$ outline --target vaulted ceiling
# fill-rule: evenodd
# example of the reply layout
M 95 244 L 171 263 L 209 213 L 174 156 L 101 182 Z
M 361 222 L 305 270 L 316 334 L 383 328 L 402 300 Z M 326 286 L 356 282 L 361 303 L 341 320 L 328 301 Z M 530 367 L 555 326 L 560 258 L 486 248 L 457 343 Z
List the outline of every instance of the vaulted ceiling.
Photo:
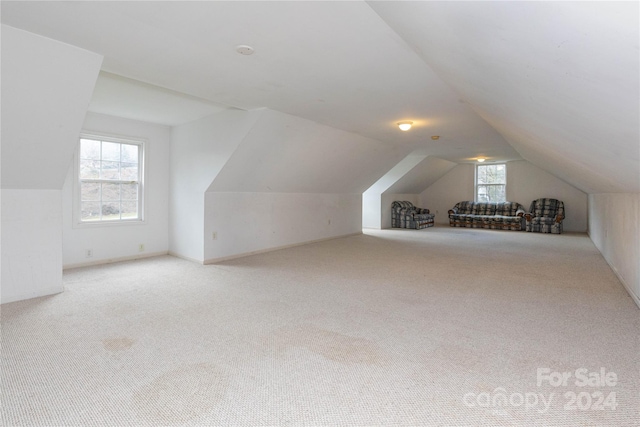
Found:
M 408 149 L 416 155 L 432 156 L 455 162 L 469 162 L 480 156 L 499 161 L 524 158 L 586 192 L 640 192 L 639 94 L 640 88 L 638 4 L 634 2 L 360 2 L 2 2 L 2 23 L 89 50 L 105 56 L 91 110 L 173 125 L 226 108 L 252 109 L 265 107 Z M 394 124 L 403 119 L 416 123 L 410 132 L 400 132 Z M 256 49 L 252 56 L 239 55 L 234 48 L 243 43 Z

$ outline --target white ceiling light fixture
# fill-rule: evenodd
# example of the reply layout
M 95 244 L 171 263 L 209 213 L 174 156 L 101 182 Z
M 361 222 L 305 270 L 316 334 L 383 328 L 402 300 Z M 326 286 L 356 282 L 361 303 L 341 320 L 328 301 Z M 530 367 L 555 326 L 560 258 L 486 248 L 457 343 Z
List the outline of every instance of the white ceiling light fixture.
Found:
M 485 162 L 486 159 L 484 158 L 478 158 L 477 161 L 481 163 Z
M 237 52 L 242 55 L 249 56 L 247 55 L 252 55 L 254 52 L 254 48 L 250 47 L 252 46 L 244 45 L 239 45 L 237 46 L 236 47 L 236 52 Z
M 398 122 L 397 124 L 400 130 L 405 131 L 407 131 L 412 127 L 413 123 L 412 121 L 400 121 L 402 122 Z

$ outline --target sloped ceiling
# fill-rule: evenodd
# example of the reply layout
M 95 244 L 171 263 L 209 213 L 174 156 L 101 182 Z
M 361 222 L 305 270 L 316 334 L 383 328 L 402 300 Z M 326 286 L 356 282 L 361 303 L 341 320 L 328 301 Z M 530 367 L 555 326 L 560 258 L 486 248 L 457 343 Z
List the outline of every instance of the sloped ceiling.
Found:
M 218 104 L 243 109 L 269 108 L 394 145 L 399 145 L 454 161 L 471 161 L 478 156 L 493 157 L 500 160 L 520 159 L 519 154 L 463 100 L 433 72 L 429 66 L 363 1 L 334 2 L 242 2 L 228 1 L 198 2 L 42 2 L 2 1 L 2 22 L 105 55 L 103 71 L 186 94 Z M 256 52 L 250 56 L 241 56 L 234 50 L 238 44 L 250 44 Z M 395 124 L 401 120 L 414 120 L 414 128 L 409 132 L 400 132 Z M 440 141 L 431 140 L 430 135 L 441 135 Z
M 229 108 L 209 101 L 123 77 L 103 71 L 99 74 L 89 108 L 90 112 L 115 116 L 140 121 L 172 126 L 187 123 Z
M 102 60 L 100 55 L 14 28 L 2 24 L 1 33 L 2 53 L 1 76 L 2 82 L 1 101 L 2 109 L 1 132 L 2 136 L 1 155 L 1 181 L 3 189 L 61 189 L 71 162 Z
M 214 192 L 342 193 L 360 194 L 375 181 L 381 170 L 388 170 L 407 154 L 406 148 L 390 146 L 379 141 L 342 131 L 294 116 L 264 108 L 255 124 L 243 139 L 212 183 L 207 191 Z
M 526 159 L 586 192 L 640 192 L 638 2 L 629 2 L 317 2 L 42 2 L 2 1 L 1 22 L 104 55 L 103 71 L 189 95 L 222 106 L 244 109 L 270 108 L 427 156 L 434 156 L 454 162 L 469 162 L 480 156 L 496 161 Z M 257 50 L 251 57 L 236 54 L 235 45 L 250 44 Z M 400 133 L 394 124 L 402 119 L 416 122 L 412 131 Z M 430 135 L 441 135 L 438 141 L 431 140 Z
M 431 185 L 449 171 L 456 166 L 456 163 L 451 162 L 435 157 L 427 157 L 419 163 L 398 180 L 383 193 L 392 194 L 419 194 Z
M 452 87 L 526 159 L 588 193 L 640 191 L 639 30 L 639 2 L 370 2 L 370 6 L 405 40 L 436 73 Z

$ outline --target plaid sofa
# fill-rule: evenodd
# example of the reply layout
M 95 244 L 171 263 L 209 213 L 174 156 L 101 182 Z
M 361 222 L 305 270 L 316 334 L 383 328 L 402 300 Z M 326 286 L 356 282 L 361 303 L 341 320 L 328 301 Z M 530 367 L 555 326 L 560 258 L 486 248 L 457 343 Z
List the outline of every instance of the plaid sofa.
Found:
M 531 232 L 539 232 L 546 233 L 561 234 L 563 230 L 563 226 L 562 222 L 565 217 L 564 202 L 559 200 L 550 198 L 543 198 L 532 201 L 529 212 L 525 214 L 526 227 L 526 231 Z
M 434 226 L 434 215 L 430 213 L 429 209 L 418 208 L 408 201 L 393 201 L 391 210 L 392 218 L 392 228 L 401 228 L 422 229 Z
M 459 227 L 482 228 L 521 231 L 525 230 L 525 224 L 524 215 L 526 211 L 522 205 L 516 202 L 508 202 L 498 203 L 482 202 L 464 201 L 456 204 L 452 209 L 448 211 L 450 223 L 451 227 Z

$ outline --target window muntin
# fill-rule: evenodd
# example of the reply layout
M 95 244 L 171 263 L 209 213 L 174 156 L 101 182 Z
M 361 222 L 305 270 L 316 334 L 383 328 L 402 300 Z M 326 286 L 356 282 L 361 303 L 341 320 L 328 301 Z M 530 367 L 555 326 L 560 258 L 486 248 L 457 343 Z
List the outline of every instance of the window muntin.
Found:
M 476 202 L 502 202 L 506 201 L 506 164 L 492 164 L 488 165 L 477 165 L 476 172 Z
M 141 221 L 143 217 L 142 212 L 143 143 L 137 141 L 119 140 L 89 136 L 81 136 L 80 143 L 78 165 L 79 191 L 78 216 L 79 222 L 84 224 L 131 221 Z

